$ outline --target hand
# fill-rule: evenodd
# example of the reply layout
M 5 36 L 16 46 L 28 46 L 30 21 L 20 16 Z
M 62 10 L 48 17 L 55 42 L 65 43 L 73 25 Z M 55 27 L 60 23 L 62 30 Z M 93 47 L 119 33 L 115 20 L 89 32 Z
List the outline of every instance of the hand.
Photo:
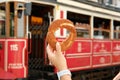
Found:
M 47 49 L 48 57 L 50 61 L 58 70 L 58 71 L 65 70 L 67 69 L 67 65 L 66 60 L 64 56 L 61 51 L 61 47 L 58 41 L 56 44 L 56 50 L 53 50 L 49 44 L 48 43 Z

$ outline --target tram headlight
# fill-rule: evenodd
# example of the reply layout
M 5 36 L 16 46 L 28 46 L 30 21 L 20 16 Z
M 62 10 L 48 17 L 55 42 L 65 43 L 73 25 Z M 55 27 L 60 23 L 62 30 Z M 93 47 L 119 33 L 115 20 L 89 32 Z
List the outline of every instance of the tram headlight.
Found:
M 18 9 L 18 18 L 21 18 L 22 16 L 22 15 L 23 10 L 22 9 Z M 19 5 L 18 7 L 21 8 L 23 7 Z

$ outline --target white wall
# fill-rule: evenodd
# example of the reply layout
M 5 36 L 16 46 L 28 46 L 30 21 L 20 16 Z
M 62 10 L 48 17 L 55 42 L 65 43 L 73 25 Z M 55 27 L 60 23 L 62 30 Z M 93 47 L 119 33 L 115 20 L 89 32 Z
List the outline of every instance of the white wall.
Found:
M 120 8 L 120 0 L 116 0 L 116 7 Z
M 98 0 L 88 0 L 91 1 L 98 2 Z

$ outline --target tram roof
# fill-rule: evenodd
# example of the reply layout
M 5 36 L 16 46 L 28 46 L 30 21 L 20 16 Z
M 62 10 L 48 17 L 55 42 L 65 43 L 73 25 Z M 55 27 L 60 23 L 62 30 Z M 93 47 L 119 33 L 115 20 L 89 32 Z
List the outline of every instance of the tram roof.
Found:
M 18 1 L 23 2 L 27 2 L 32 1 L 30 2 L 35 1 L 47 1 L 52 2 L 50 1 L 54 2 L 52 1 L 56 2 L 60 0 L 0 0 L 0 2 L 5 2 Z
M 0 0 L 0 2 L 8 2 L 15 1 L 26 2 L 28 0 Z
M 73 4 L 69 4 L 68 1 L 72 1 L 74 2 L 81 3 L 94 6 L 96 7 L 103 8 L 108 10 L 117 11 L 115 12 L 120 12 L 120 8 L 115 7 L 107 5 L 103 5 L 92 1 L 81 0 L 0 0 L 0 2 L 10 2 L 14 1 L 25 2 L 31 2 L 38 1 L 51 2 L 64 5 L 74 6 L 72 5 L 77 6 Z M 66 3 L 65 4 L 66 1 L 68 2 Z

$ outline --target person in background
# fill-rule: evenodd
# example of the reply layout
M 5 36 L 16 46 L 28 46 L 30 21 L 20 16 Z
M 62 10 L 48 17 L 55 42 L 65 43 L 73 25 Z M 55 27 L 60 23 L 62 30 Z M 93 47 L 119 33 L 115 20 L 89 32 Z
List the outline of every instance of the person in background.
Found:
M 62 55 L 61 47 L 58 41 L 56 44 L 56 50 L 53 50 L 51 46 L 48 44 L 47 49 L 47 51 L 48 57 L 52 65 L 54 65 L 57 69 L 58 72 L 57 73 L 58 79 L 61 80 L 72 80 L 71 77 L 71 73 L 68 69 L 66 60 L 63 54 Z

